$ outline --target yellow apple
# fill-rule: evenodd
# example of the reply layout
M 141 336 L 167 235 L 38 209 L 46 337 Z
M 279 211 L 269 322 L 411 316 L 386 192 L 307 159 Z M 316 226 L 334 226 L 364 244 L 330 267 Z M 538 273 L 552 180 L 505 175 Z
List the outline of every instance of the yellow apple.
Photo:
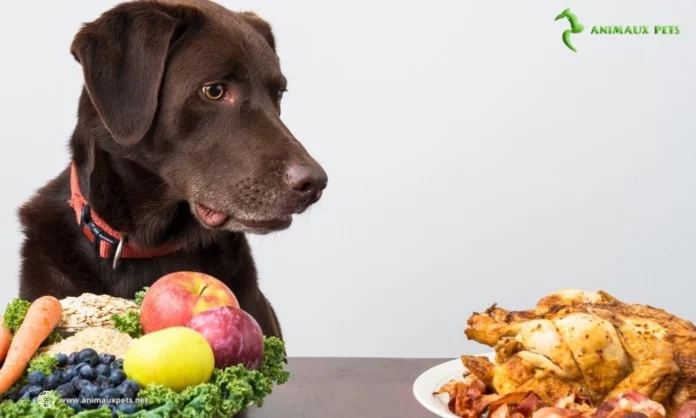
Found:
M 135 340 L 124 356 L 123 368 L 128 378 L 134 380 L 144 387 L 153 384 L 159 384 L 179 392 L 187 387 L 209 382 L 213 372 L 215 361 L 213 351 L 206 339 L 199 333 L 189 328 L 183 327 L 172 327 L 145 335 L 139 339 Z

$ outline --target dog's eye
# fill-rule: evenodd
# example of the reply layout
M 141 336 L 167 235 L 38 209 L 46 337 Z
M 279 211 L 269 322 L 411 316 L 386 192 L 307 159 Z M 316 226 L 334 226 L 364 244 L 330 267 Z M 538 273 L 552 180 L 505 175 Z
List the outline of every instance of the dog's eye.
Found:
M 287 92 L 287 89 L 280 89 L 277 94 L 277 99 L 278 103 L 280 103 L 282 99 L 285 92 Z
M 223 85 L 219 84 L 215 84 L 207 86 L 203 87 L 203 92 L 208 99 L 213 100 L 219 100 L 223 97 L 225 93 L 225 89 Z

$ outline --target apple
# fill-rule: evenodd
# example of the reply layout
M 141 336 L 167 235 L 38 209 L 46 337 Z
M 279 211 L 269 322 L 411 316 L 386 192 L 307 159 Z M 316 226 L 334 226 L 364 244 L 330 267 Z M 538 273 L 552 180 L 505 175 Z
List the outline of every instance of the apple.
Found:
M 209 309 L 194 316 L 188 323 L 188 327 L 200 333 L 208 342 L 212 348 L 214 355 L 216 368 L 223 368 L 240 364 L 251 370 L 258 369 L 262 363 L 264 352 L 264 336 L 258 323 L 251 315 L 236 307 L 227 306 Z
M 146 293 L 140 309 L 140 319 L 143 330 L 146 334 L 167 328 L 178 326 L 185 326 L 196 314 L 211 308 L 226 306 L 239 307 L 238 300 L 230 289 L 223 283 L 214 277 L 199 272 L 176 272 L 164 276 L 155 282 Z
M 194 386 L 203 383 L 209 382 L 214 369 L 214 354 L 208 342 L 196 331 L 186 327 L 171 327 L 166 329 L 148 334 L 134 341 L 124 355 L 123 364 L 123 369 L 127 376 L 139 383 L 142 387 L 154 384 L 159 384 L 179 392 L 190 386 Z

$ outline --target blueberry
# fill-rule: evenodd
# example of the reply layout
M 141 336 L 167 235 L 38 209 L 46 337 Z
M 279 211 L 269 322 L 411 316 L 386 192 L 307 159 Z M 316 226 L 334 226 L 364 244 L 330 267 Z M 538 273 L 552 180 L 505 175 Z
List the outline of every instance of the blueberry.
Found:
M 84 363 L 87 358 L 91 358 L 96 356 L 98 359 L 99 355 L 94 349 L 89 348 L 85 348 L 78 352 L 78 362 L 83 363 Z
M 30 397 L 29 393 L 25 393 L 23 394 L 19 397 L 19 401 L 20 400 L 28 399 L 31 400 L 31 395 Z
M 103 390 L 99 392 L 99 397 L 108 401 L 110 400 L 121 399 L 123 394 L 118 390 L 114 388 L 109 388 Z
M 72 401 L 66 402 L 67 405 L 77 412 L 83 411 L 83 408 L 79 401 L 75 400 L 70 400 Z
M 93 384 L 89 381 L 84 379 L 82 379 L 78 377 L 76 382 L 72 382 L 73 385 L 79 392 L 87 386 Z
M 110 375 L 109 377 L 109 381 L 115 385 L 117 385 L 121 383 L 126 379 L 126 375 L 125 374 L 122 370 L 116 369 L 117 370 L 112 370 Z
M 64 368 L 64 373 L 65 373 L 70 377 L 68 378 L 73 379 L 75 377 L 79 376 L 79 367 L 77 366 L 71 366 L 65 369 Z
M 58 377 L 59 375 L 59 380 L 61 384 L 69 383 L 72 378 L 73 377 L 69 371 L 65 370 L 61 370 L 60 373 L 57 373 Z
M 123 369 L 123 359 L 118 359 L 114 361 L 111 366 L 112 369 Z
M 80 391 L 80 397 L 91 398 L 97 398 L 98 392 L 98 387 L 89 381 Z
M 122 398 L 127 399 L 134 399 L 136 395 L 136 394 L 131 388 L 122 386 L 123 385 L 120 385 L 115 389 L 118 390 L 121 395 Z
M 80 351 L 77 358 L 78 363 L 85 363 L 90 365 L 94 367 L 99 364 L 99 357 L 96 351 L 92 349 L 88 348 Z
M 68 356 L 67 356 L 64 354 L 60 353 L 55 355 L 55 358 L 57 361 L 56 365 L 59 367 L 65 367 L 67 364 L 68 366 Z
M 98 375 L 109 376 L 110 374 L 110 368 L 111 367 L 106 364 L 99 364 L 95 369 L 96 375 Z
M 60 378 L 57 374 L 53 373 L 47 377 L 44 381 L 43 388 L 47 390 L 51 390 L 55 389 L 61 384 L 60 379 Z
M 26 395 L 31 398 L 35 397 L 39 394 L 44 391 L 43 387 L 42 386 L 34 385 L 31 385 L 27 386 L 26 390 L 23 396 Z
M 31 372 L 28 375 L 27 383 L 30 385 L 37 385 L 42 386 L 46 376 L 41 372 L 36 370 Z
M 111 354 L 104 353 L 100 353 L 102 354 L 99 354 L 100 363 L 105 364 L 109 364 L 115 361 L 115 356 Z
M 137 404 L 133 403 L 119 403 L 118 406 L 118 410 L 123 413 L 126 414 L 134 414 L 137 410 Z
M 77 358 L 78 360 L 78 352 L 72 352 L 68 357 L 68 364 L 70 365 L 74 365 L 78 363 Z
M 85 379 L 89 380 L 93 380 L 95 377 L 94 369 L 88 364 L 86 364 L 79 368 L 79 376 Z
M 55 391 L 63 398 L 74 396 L 76 392 L 76 388 L 70 383 L 66 383 L 61 385 Z
M 129 379 L 125 379 L 117 388 L 123 395 L 124 398 L 131 399 L 135 398 L 140 390 L 140 387 L 138 383 Z
M 99 405 L 94 401 L 98 396 L 98 387 L 91 383 L 89 383 L 80 390 L 79 397 L 82 404 L 85 409 L 94 409 Z
M 123 383 L 125 385 L 127 385 L 131 387 L 137 392 L 141 389 L 141 387 L 139 383 L 135 381 L 130 379 L 126 379 Z
M 91 400 L 91 398 L 80 398 L 79 400 L 81 405 L 84 410 L 88 410 L 95 409 L 101 404 L 99 404 Z
M 55 381 L 59 386 L 62 382 L 61 381 L 61 371 L 59 370 L 55 370 L 49 375 L 48 375 L 44 381 L 45 382 L 49 380 L 50 379 L 55 379 Z
M 95 379 L 94 381 L 96 384 L 100 384 L 109 383 L 109 380 L 108 375 L 102 375 L 98 374 Z

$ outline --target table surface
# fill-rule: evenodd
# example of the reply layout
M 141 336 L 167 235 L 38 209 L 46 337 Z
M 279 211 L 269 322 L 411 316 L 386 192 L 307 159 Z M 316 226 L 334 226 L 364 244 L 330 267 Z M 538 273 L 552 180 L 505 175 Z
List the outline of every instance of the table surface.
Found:
M 291 372 L 290 382 L 275 388 L 272 394 L 267 397 L 262 408 L 254 407 L 238 417 L 242 418 L 357 418 L 430 418 L 434 416 L 416 401 L 412 393 L 413 382 L 421 373 L 434 366 L 450 359 L 324 358 L 290 358 L 287 369 Z

